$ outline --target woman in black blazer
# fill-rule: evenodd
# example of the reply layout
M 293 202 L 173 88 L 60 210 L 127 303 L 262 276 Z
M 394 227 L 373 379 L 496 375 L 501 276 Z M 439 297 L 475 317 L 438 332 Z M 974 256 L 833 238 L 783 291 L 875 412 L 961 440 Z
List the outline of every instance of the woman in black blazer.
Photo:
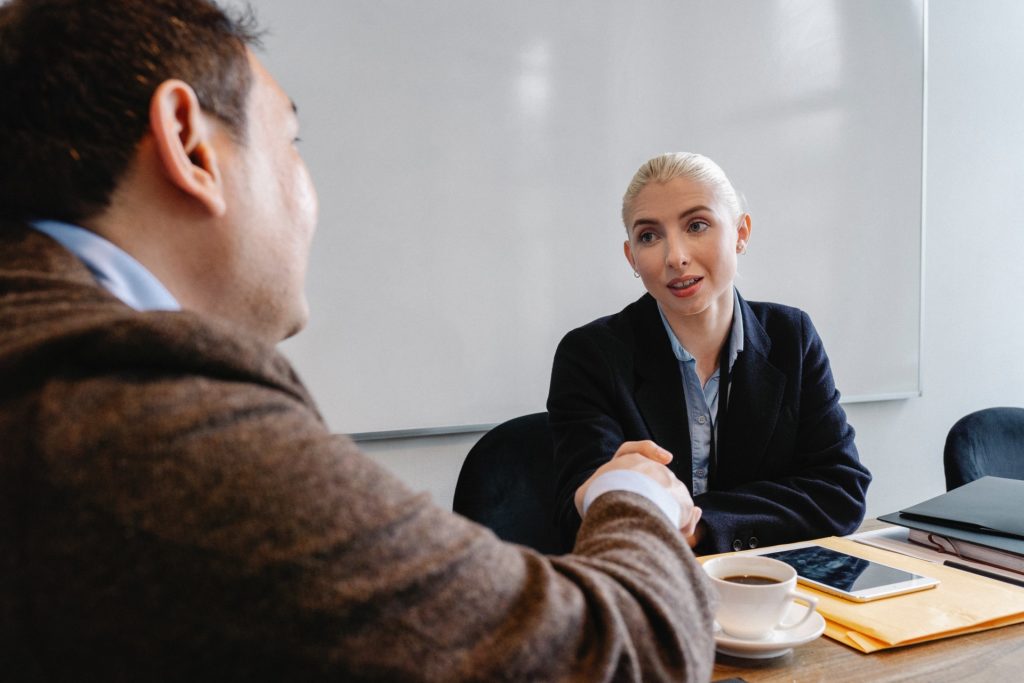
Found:
M 648 293 L 621 311 L 567 333 L 556 350 L 548 402 L 558 476 L 559 525 L 569 546 L 581 522 L 573 500 L 577 488 L 626 441 L 652 440 L 674 454 L 670 467 L 689 487 L 703 515 L 696 534 L 688 539 L 698 553 L 723 552 L 852 532 L 863 518 L 869 473 L 859 461 L 852 428 L 846 420 L 822 343 L 805 312 L 777 304 L 744 301 L 733 286 L 738 258 L 750 240 L 751 224 L 725 174 L 708 158 L 694 154 L 666 154 L 646 162 L 634 177 L 623 199 L 623 218 L 627 231 L 624 254 Z

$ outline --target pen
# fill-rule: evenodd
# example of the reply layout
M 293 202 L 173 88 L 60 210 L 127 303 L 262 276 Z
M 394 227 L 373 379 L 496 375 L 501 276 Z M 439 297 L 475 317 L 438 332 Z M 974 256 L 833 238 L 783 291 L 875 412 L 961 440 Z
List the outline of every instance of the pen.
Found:
M 994 579 L 1009 583 L 1020 587 L 1024 587 L 1024 580 L 1019 580 L 963 564 L 954 561 L 946 560 L 941 563 L 946 566 Z

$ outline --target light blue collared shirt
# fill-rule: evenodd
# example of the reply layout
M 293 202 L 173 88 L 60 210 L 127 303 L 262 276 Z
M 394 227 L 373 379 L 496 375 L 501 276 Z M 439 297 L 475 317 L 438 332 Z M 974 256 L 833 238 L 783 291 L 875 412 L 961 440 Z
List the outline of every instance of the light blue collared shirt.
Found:
M 677 359 L 684 391 L 686 417 L 689 422 L 692 462 L 693 497 L 707 492 L 712 432 L 717 440 L 717 423 L 720 368 L 716 370 L 702 387 L 696 371 L 696 360 L 682 345 L 671 328 L 659 305 L 659 313 L 670 342 L 673 353 Z M 743 350 L 744 334 L 742 315 L 738 294 L 734 287 L 734 310 L 729 340 L 729 369 L 731 370 L 739 353 Z
M 151 272 L 130 255 L 109 241 L 90 231 L 71 224 L 50 220 L 32 221 L 32 226 L 56 240 L 80 259 L 100 285 L 127 305 L 139 311 L 162 310 L 182 310 L 177 300 Z

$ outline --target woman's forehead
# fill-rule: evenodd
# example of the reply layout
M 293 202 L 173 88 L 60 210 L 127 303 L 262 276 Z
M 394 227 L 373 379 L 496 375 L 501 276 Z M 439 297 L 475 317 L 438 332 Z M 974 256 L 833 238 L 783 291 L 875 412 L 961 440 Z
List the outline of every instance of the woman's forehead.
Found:
M 640 214 L 653 213 L 682 213 L 698 207 L 725 215 L 725 206 L 715 187 L 706 182 L 680 177 L 664 181 L 651 181 L 638 192 L 632 204 L 631 210 L 632 218 L 636 219 Z

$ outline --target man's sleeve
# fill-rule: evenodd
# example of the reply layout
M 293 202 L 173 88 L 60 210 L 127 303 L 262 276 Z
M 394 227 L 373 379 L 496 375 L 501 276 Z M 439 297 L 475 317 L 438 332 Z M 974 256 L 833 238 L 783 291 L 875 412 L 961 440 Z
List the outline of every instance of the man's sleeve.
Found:
M 55 505 L 40 523 L 52 531 L 44 556 L 49 567 L 38 609 L 59 611 L 61 628 L 82 635 L 81 651 L 116 658 L 124 669 L 266 678 L 405 681 L 709 680 L 713 664 L 712 602 L 702 571 L 680 534 L 651 502 L 631 492 L 610 492 L 596 499 L 584 521 L 573 554 L 553 559 L 500 541 L 488 531 L 434 505 L 359 452 L 348 438 L 330 435 L 310 405 L 276 388 L 209 379 L 125 382 L 121 377 L 112 380 L 52 387 L 56 427 L 45 432 L 51 488 L 75 499 L 75 507 Z

